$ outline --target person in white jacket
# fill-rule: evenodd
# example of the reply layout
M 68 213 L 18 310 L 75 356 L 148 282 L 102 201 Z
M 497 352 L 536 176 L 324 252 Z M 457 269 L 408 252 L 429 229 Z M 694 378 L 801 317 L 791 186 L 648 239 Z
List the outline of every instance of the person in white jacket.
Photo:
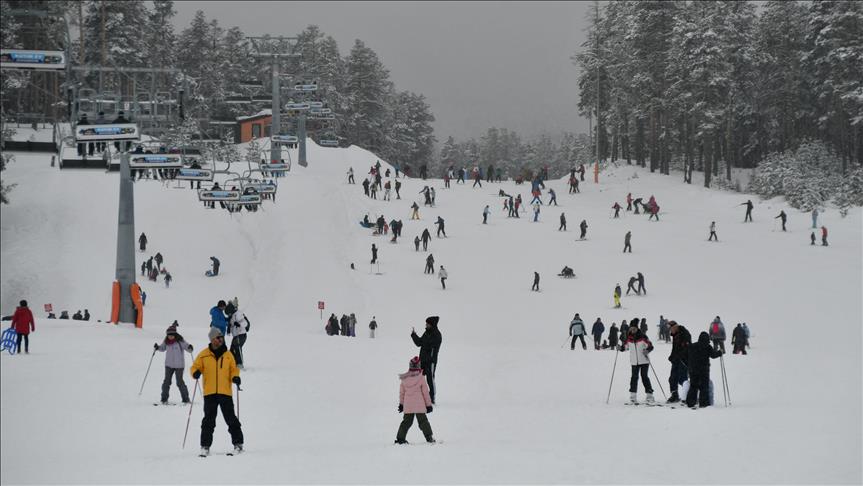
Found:
M 445 291 L 446 287 L 445 282 L 448 277 L 447 271 L 446 271 L 442 265 L 441 265 L 439 269 L 438 277 L 440 278 L 442 285 L 442 287 Z
M 653 391 L 651 383 L 648 376 L 648 369 L 650 365 L 648 354 L 653 350 L 653 346 L 649 339 L 642 332 L 637 325 L 629 326 L 628 335 L 625 341 L 621 346 L 620 351 L 629 350 L 631 364 L 630 399 L 631 403 L 637 403 L 637 390 L 639 373 L 645 389 L 646 395 L 646 402 L 649 404 L 654 403 Z
M 230 346 L 230 350 L 234 357 L 238 368 L 242 369 L 244 365 L 243 354 L 242 348 L 247 338 L 247 333 L 250 328 L 250 322 L 243 312 L 238 309 L 231 315 L 228 325 L 228 334 L 233 335 Z

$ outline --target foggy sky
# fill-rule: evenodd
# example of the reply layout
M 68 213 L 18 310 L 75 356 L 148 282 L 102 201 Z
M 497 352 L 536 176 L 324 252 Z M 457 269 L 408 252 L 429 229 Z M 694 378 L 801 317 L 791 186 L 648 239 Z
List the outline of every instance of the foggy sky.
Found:
M 509 128 L 529 136 L 545 131 L 553 134 L 563 131 L 587 132 L 587 121 L 577 114 L 577 69 L 569 59 L 585 39 L 585 14 L 591 6 L 591 2 L 268 2 L 176 1 L 176 22 L 177 33 L 188 26 L 196 10 L 203 10 L 208 20 L 215 19 L 224 27 L 239 26 L 246 35 L 277 34 L 293 36 L 310 24 L 315 24 L 337 41 L 341 55 L 346 56 L 356 39 L 360 39 L 379 55 L 397 88 L 425 95 L 436 118 L 434 126 L 439 143 L 451 134 L 458 139 L 480 136 L 489 127 Z

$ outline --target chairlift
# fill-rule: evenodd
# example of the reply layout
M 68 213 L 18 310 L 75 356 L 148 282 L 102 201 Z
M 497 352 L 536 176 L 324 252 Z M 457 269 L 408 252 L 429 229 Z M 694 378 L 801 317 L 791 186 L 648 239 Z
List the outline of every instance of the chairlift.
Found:
M 240 199 L 240 190 L 208 189 L 198 189 L 198 195 L 199 201 L 211 201 L 234 202 Z
M 319 108 L 323 108 L 324 104 L 322 101 L 309 101 L 308 103 L 310 107 L 310 108 L 315 109 Z
M 336 137 L 329 135 L 324 135 L 324 138 L 321 138 L 318 142 L 319 145 L 325 147 L 339 147 L 339 141 Z
M 293 145 L 299 143 L 299 137 L 292 135 L 286 135 L 283 134 L 279 135 L 273 135 L 270 140 L 274 143 L 279 143 Z
M 164 169 L 181 169 L 183 166 L 181 158 L 179 154 L 130 154 L 130 169 L 147 169 L 151 168 Z
M 0 52 L 0 69 L 27 69 L 50 70 L 63 70 L 66 68 L 65 53 L 61 51 L 8 49 L 2 49 Z
M 140 132 L 138 126 L 133 123 L 124 123 L 122 124 L 90 125 L 78 125 L 75 129 L 75 138 L 77 142 L 115 141 L 132 140 L 140 140 Z
M 238 95 L 234 96 L 226 96 L 224 102 L 227 104 L 250 104 L 252 101 L 249 96 L 241 96 Z
M 304 111 L 310 109 L 309 103 L 301 102 L 295 102 L 291 101 L 285 105 L 285 109 L 289 111 Z
M 331 120 L 335 119 L 335 115 L 332 113 L 310 113 L 307 117 L 308 119 L 313 120 Z
M 256 80 L 244 80 L 239 83 L 240 87 L 250 89 L 263 89 L 263 82 Z
M 267 173 L 282 174 L 290 170 L 290 164 L 282 162 L 264 162 L 259 165 L 260 170 Z
M 175 178 L 177 180 L 200 181 L 213 181 L 214 177 L 214 172 L 209 169 L 180 168 Z
M 267 95 L 261 94 L 259 95 L 252 95 L 251 99 L 253 103 L 272 103 L 272 95 Z
M 294 85 L 294 90 L 304 92 L 313 92 L 317 91 L 318 87 L 316 82 L 312 83 L 302 83 Z
M 328 114 L 333 112 L 330 108 L 310 108 L 309 113 L 317 115 L 320 114 Z
M 238 205 L 243 205 L 247 206 L 254 205 L 260 205 L 262 201 L 260 194 L 241 194 L 238 199 L 232 202 L 233 204 Z

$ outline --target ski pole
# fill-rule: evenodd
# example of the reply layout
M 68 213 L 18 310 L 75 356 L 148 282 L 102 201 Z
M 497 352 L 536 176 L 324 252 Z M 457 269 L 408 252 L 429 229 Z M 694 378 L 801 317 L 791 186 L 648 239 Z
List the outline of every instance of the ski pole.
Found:
M 184 435 L 183 444 L 182 448 L 184 449 L 187 438 L 188 430 L 190 422 L 191 415 L 194 403 L 194 401 L 198 387 L 198 377 L 195 381 L 195 386 L 192 397 L 189 407 L 189 412 L 186 426 Z
M 721 366 L 721 377 L 722 381 L 723 391 L 724 402 L 726 407 L 728 406 L 727 394 L 725 386 L 725 378 L 724 367 Z M 722 356 L 720 356 L 721 362 L 722 364 Z
M 730 406 L 732 405 L 732 401 L 730 395 L 730 388 L 728 385 L 727 374 L 725 370 L 724 362 L 724 358 L 723 355 L 720 355 L 720 360 L 723 373 L 724 387 L 725 385 L 726 392 L 728 399 L 728 405 Z
M 566 342 L 570 340 L 568 339 L 572 336 L 567 336 L 566 339 L 563 340 L 563 344 L 560 345 L 560 349 L 563 349 L 564 346 L 566 346 Z
M 240 391 L 242 391 L 242 390 L 239 384 L 236 385 L 237 391 L 237 417 L 238 421 L 240 417 Z
M 616 363 L 618 358 L 619 350 L 615 349 L 615 357 L 612 374 L 607 397 L 606 404 L 608 404 L 610 399 L 610 395 L 612 387 L 613 382 L 613 378 L 616 370 Z
M 649 359 L 648 363 L 650 367 L 654 374 L 656 380 L 659 387 L 662 392 L 663 396 L 666 400 L 668 399 L 667 395 L 665 393 L 660 380 L 659 379 L 654 367 L 653 368 L 652 363 Z
M 146 373 L 139 392 L 139 396 L 141 396 L 147 377 L 149 373 L 150 369 L 156 350 L 154 347 L 154 349 L 150 359 Z

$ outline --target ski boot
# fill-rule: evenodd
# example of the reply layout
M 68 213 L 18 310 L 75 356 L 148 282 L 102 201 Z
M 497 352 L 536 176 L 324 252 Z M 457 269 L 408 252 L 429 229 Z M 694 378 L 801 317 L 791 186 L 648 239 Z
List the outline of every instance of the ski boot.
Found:
M 670 397 L 667 401 L 666 403 L 670 403 L 668 404 L 680 402 L 680 399 L 678 394 L 676 391 L 672 393 Z
M 646 396 L 646 402 L 648 405 L 652 405 L 655 404 L 655 401 L 652 393 L 647 393 Z
M 427 437 L 426 438 L 427 443 L 433 444 L 436 443 L 435 439 L 431 436 Z
M 206 457 L 208 456 L 210 451 L 209 447 L 202 447 L 200 453 L 199 452 L 199 457 Z
M 637 393 L 630 393 L 630 403 L 634 404 L 638 404 L 637 397 Z
M 243 444 L 234 444 L 234 454 L 239 454 L 243 452 Z
M 409 444 L 408 441 L 407 441 L 403 439 L 397 439 L 393 442 L 396 444 L 402 445 Z

